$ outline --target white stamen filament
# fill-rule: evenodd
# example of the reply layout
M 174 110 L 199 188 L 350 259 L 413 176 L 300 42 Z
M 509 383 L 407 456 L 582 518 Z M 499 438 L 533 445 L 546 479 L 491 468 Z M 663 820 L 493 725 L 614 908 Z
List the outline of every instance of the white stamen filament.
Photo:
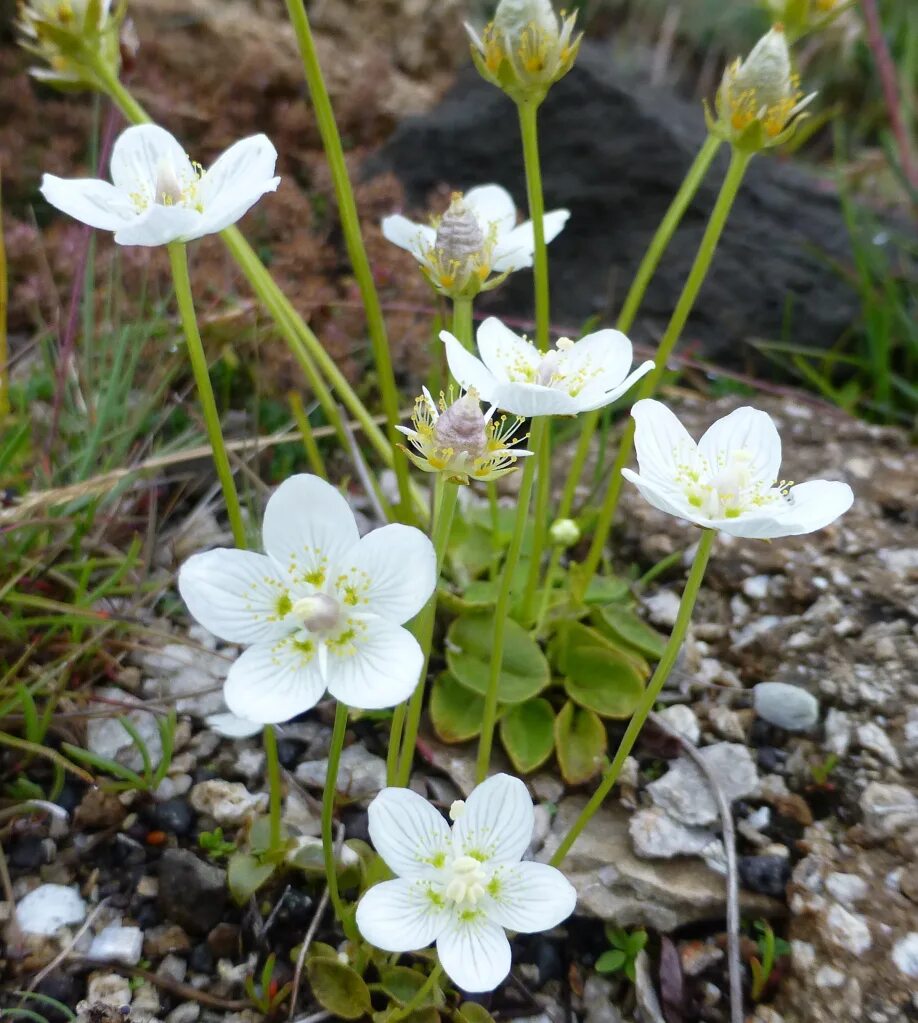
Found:
M 448 883 L 444 893 L 446 898 L 458 904 L 475 906 L 485 894 L 488 877 L 481 863 L 471 856 L 460 856 L 452 862 L 452 878 Z

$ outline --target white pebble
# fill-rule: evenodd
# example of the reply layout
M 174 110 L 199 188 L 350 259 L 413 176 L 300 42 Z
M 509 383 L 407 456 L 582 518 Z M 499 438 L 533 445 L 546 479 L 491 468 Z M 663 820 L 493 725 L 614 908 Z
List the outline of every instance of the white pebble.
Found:
M 892 956 L 894 963 L 902 973 L 909 977 L 918 977 L 918 932 L 911 932 L 904 938 L 897 942 L 893 949 Z
M 754 706 L 759 717 L 776 726 L 789 731 L 806 731 L 813 727 L 819 718 L 819 703 L 814 696 L 800 687 L 778 682 L 764 682 L 756 685 L 753 690 Z
M 86 916 L 86 904 L 75 888 L 57 884 L 44 884 L 30 892 L 18 903 L 16 911 L 16 919 L 23 933 L 34 935 L 54 935 L 62 926 L 82 923 Z
M 110 924 L 94 937 L 89 950 L 89 957 L 98 960 L 122 963 L 128 965 L 135 965 L 140 961 L 143 943 L 143 933 L 138 927 L 126 927 Z

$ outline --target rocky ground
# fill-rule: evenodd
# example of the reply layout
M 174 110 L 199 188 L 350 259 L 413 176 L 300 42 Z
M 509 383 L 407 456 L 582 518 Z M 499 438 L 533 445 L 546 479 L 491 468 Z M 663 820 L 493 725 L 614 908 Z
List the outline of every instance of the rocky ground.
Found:
M 918 522 L 913 503 L 918 456 L 899 431 L 868 427 L 813 404 L 758 401 L 775 417 L 784 439 L 784 472 L 795 478 L 847 478 L 858 496 L 852 511 L 831 528 L 807 537 L 766 543 L 720 538 L 699 600 L 691 635 L 659 711 L 663 723 L 696 745 L 732 804 L 737 830 L 744 920 L 767 920 L 786 945 L 751 1015 L 758 1023 L 904 1023 L 916 1013 L 918 848 L 918 719 L 914 706 L 918 652 Z M 257 739 L 227 741 L 202 724 L 201 717 L 221 708 L 219 686 L 232 653 L 183 621 L 155 620 L 175 641 L 140 656 L 95 697 L 100 709 L 126 705 L 155 756 L 158 741 L 152 711 L 174 703 L 181 715 L 171 772 L 153 796 L 117 796 L 66 784 L 55 813 L 20 823 L 7 847 L 15 899 L 54 934 L 17 934 L 7 919 L 5 969 L 9 981 L 75 1004 L 131 1006 L 131 1019 L 239 1023 L 253 1019 L 241 985 L 270 951 L 278 952 L 277 983 L 290 979 L 289 950 L 299 943 L 317 910 L 322 882 L 295 872 L 253 904 L 237 908 L 228 897 L 224 866 L 200 850 L 197 835 L 220 828 L 231 842 L 265 805 L 264 758 Z M 554 934 L 516 940 L 516 978 L 489 1001 L 493 1012 L 558 1021 L 576 1016 L 588 1023 L 726 1020 L 722 831 L 708 783 L 660 727 L 649 727 L 618 789 L 572 851 L 566 865 L 580 893 L 577 916 Z M 327 707 L 281 729 L 280 749 L 288 786 L 285 819 L 296 835 L 315 836 L 330 731 Z M 366 839 L 366 804 L 384 783 L 385 732 L 368 720 L 353 723 L 339 784 L 346 836 Z M 626 492 L 615 559 L 644 569 L 683 546 L 691 556 L 692 530 L 656 511 Z M 470 789 L 474 750 L 442 746 L 427 736 L 412 785 L 444 806 Z M 547 858 L 584 799 L 547 768 L 529 780 L 539 807 L 532 856 Z M 591 970 L 605 944 L 599 921 L 650 930 L 649 954 L 639 958 L 636 984 Z M 664 630 L 672 624 L 684 571 L 675 568 L 641 593 L 646 619 Z M 116 722 L 91 717 L 85 738 L 90 749 L 141 766 Z M 681 397 L 676 407 L 692 433 L 738 404 Z M 799 686 L 796 700 L 770 699 L 765 681 Z M 40 903 L 51 884 L 57 916 L 49 926 Z M 315 938 L 337 942 L 330 920 L 322 915 Z M 305 985 L 298 1003 L 303 1014 L 316 1010 Z M 745 938 L 744 962 L 761 953 Z

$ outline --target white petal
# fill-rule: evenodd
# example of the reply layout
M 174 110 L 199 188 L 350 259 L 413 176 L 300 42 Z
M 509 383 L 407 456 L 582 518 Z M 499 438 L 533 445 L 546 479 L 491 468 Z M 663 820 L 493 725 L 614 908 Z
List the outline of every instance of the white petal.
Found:
M 622 476 L 637 487 L 643 497 L 654 507 L 668 514 L 702 525 L 706 525 L 707 521 L 700 517 L 697 510 L 692 507 L 683 493 L 671 486 L 667 486 L 656 480 L 650 480 L 624 467 L 622 471 Z
M 642 479 L 648 483 L 659 483 L 664 486 L 671 485 L 676 480 L 679 466 L 694 465 L 698 459 L 697 446 L 684 427 L 671 410 L 661 402 L 651 399 L 641 399 L 633 406 L 631 413 L 635 421 L 635 449 Z
M 359 610 L 366 610 L 400 624 L 407 621 L 419 612 L 433 593 L 437 578 L 436 554 L 429 538 L 418 529 L 392 523 L 370 532 L 361 539 L 342 562 L 336 565 L 341 581 L 337 585 L 338 592 L 343 595 L 346 587 L 351 599 L 345 601 Z
M 120 228 L 114 235 L 114 240 L 117 244 L 129 246 L 135 245 L 148 247 L 166 244 L 191 237 L 202 222 L 202 215 L 197 211 L 183 206 L 168 206 L 151 203 L 141 215 L 127 225 Z
M 431 226 L 413 222 L 399 213 L 384 218 L 381 225 L 383 234 L 386 239 L 397 246 L 410 252 L 419 262 L 424 263 L 426 251 L 435 245 L 436 238 L 436 230 Z
M 479 326 L 476 337 L 478 350 L 483 363 L 499 382 L 509 382 L 518 381 L 528 373 L 536 373 L 541 361 L 541 355 L 535 345 L 516 334 L 495 317 L 489 317 Z
M 263 541 L 266 551 L 296 582 L 321 587 L 340 562 L 358 542 L 359 535 L 353 513 L 344 497 L 331 485 L 317 476 L 300 473 L 283 482 L 268 501 L 263 522 Z
M 405 629 L 381 617 L 369 615 L 351 623 L 354 633 L 353 641 L 341 645 L 327 644 L 326 682 L 329 692 L 339 701 L 360 709 L 379 709 L 392 707 L 409 697 L 418 684 L 424 661 L 423 654 L 417 640 Z
M 408 952 L 426 947 L 439 937 L 448 918 L 445 911 L 437 908 L 429 896 L 425 882 L 397 879 L 376 884 L 365 893 L 358 903 L 356 914 L 357 926 L 365 940 L 377 948 L 391 952 Z
M 437 951 L 443 968 L 452 981 L 460 988 L 468 992 L 482 992 L 494 990 L 508 975 L 511 965 L 510 945 L 503 928 L 480 915 L 470 920 L 460 920 L 453 917 L 437 940 Z
M 532 221 L 525 221 L 499 239 L 492 256 L 492 271 L 499 273 L 526 268 L 532 266 L 535 248 Z M 570 215 L 568 210 L 557 210 L 545 214 L 543 222 L 546 244 L 551 242 L 564 227 Z
M 230 642 L 247 644 L 273 641 L 291 631 L 281 623 L 290 599 L 289 582 L 269 557 L 249 551 L 221 548 L 192 556 L 181 567 L 178 579 L 179 591 L 193 617 L 214 635 Z
M 487 403 L 494 403 L 494 397 L 499 383 L 481 361 L 465 349 L 461 342 L 445 329 L 439 335 L 446 348 L 447 360 L 451 374 L 462 387 L 467 390 L 473 388 L 478 392 L 480 398 Z
M 631 342 L 624 333 L 611 329 L 604 329 L 584 336 L 569 348 L 560 352 L 558 359 L 558 372 L 568 378 L 576 378 L 579 374 L 585 382 L 578 396 L 585 401 L 593 400 L 620 386 L 631 368 L 633 353 Z
M 231 713 L 227 712 L 207 716 L 204 721 L 212 730 L 227 738 L 245 738 L 250 737 L 262 731 L 263 725 L 238 716 Z
M 265 194 L 276 190 L 281 180 L 278 176 L 251 183 L 246 186 L 224 191 L 212 205 L 204 209 L 199 226 L 195 230 L 184 237 L 184 241 L 190 241 L 203 236 L 220 232 L 237 221 Z
M 198 195 L 206 210 L 228 193 L 250 190 L 253 186 L 263 186 L 274 178 L 277 155 L 276 149 L 265 135 L 260 134 L 237 141 L 219 157 L 201 178 Z
M 575 909 L 577 897 L 576 891 L 560 870 L 543 863 L 523 862 L 515 865 L 502 867 L 493 878 L 498 886 L 497 895 L 492 896 L 487 911 L 489 918 L 507 929 L 522 933 L 532 933 L 552 928 L 567 918 Z
M 718 465 L 729 464 L 734 453 L 742 450 L 752 457 L 750 469 L 754 479 L 770 487 L 778 478 L 781 460 L 781 440 L 773 421 L 767 413 L 748 407 L 742 407 L 715 422 L 704 434 L 698 444 L 698 450 L 710 463 L 713 470 L 717 470 Z
M 491 184 L 473 188 L 464 194 L 465 205 L 472 210 L 486 235 L 491 227 L 496 225 L 499 238 L 513 229 L 516 222 L 516 205 L 511 195 L 499 185 Z
M 77 220 L 94 228 L 114 231 L 138 217 L 138 213 L 127 197 L 110 183 L 96 179 L 65 179 L 44 173 L 40 190 L 45 199 L 53 206 Z
M 313 707 L 323 695 L 325 685 L 320 673 L 315 651 L 307 652 L 296 646 L 292 635 L 271 644 L 257 644 L 244 651 L 231 667 L 224 688 L 224 698 L 231 712 L 237 716 L 262 724 L 284 722 Z
M 501 383 L 495 390 L 491 403 L 512 414 L 525 417 L 547 415 L 575 415 L 582 409 L 579 401 L 562 389 L 527 383 Z
M 850 487 L 842 482 L 819 480 L 813 480 L 794 486 L 790 492 L 790 499 L 732 519 L 718 520 L 712 524 L 714 528 L 739 537 L 768 539 L 809 533 L 824 528 L 847 511 L 853 502 L 854 496 Z
M 474 789 L 466 802 L 464 811 L 453 827 L 453 843 L 457 855 L 468 855 L 474 853 L 488 861 L 500 863 L 517 863 L 529 845 L 534 824 L 534 813 L 532 801 L 525 784 L 519 779 L 506 774 L 496 774 Z
M 578 396 L 581 402 L 581 411 L 591 411 L 609 404 L 626 394 L 638 381 L 654 369 L 655 363 L 651 360 L 647 360 L 624 379 L 618 386 L 614 387 L 600 396 L 594 398 L 592 390 L 589 395 L 582 393 Z
M 369 833 L 373 846 L 391 870 L 398 876 L 413 879 L 434 877 L 437 868 L 435 864 L 449 853 L 451 843 L 450 828 L 443 816 L 423 797 L 409 789 L 389 787 L 382 790 L 371 802 L 368 811 Z
M 114 143 L 110 165 L 112 181 L 119 190 L 128 194 L 149 186 L 151 192 L 160 166 L 164 163 L 171 167 L 180 181 L 184 182 L 194 180 L 196 176 L 189 159 L 180 143 L 165 129 L 151 123 L 127 128 Z

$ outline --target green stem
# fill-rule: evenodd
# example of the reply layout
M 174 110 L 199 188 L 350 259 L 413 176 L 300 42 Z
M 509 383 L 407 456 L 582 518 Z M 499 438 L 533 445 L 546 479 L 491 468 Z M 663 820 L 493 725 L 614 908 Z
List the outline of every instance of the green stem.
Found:
M 474 347 L 473 342 L 473 323 L 472 308 L 473 304 L 471 298 L 455 298 L 453 302 L 452 333 L 463 345 L 467 350 L 472 351 Z
M 526 626 L 533 622 L 535 617 L 535 605 L 541 571 L 541 565 L 549 525 L 551 496 L 550 488 L 551 478 L 551 422 L 546 421 L 545 436 L 538 454 L 537 481 L 533 523 L 533 535 L 531 555 L 528 574 L 520 611 L 520 620 Z
M 386 764 L 386 777 L 388 786 L 396 785 L 398 776 L 399 756 L 402 738 L 408 706 L 407 700 L 397 705 L 394 710 L 390 726 L 390 733 Z
M 421 645 L 424 655 L 424 661 L 418 683 L 408 703 L 407 714 L 400 755 L 397 785 L 406 786 L 410 778 L 422 710 L 436 614 L 437 598 L 436 590 L 413 623 L 413 631 Z M 459 485 L 438 476 L 436 488 L 438 497 L 434 511 L 433 541 L 436 557 L 438 579 L 444 565 L 455 511 L 458 501 Z
M 306 79 L 333 182 L 343 232 L 348 253 L 361 294 L 366 314 L 383 406 L 387 418 L 390 444 L 394 454 L 394 468 L 398 483 L 402 518 L 410 522 L 413 518 L 411 491 L 407 460 L 397 447 L 398 437 L 395 427 L 399 421 L 398 394 L 382 310 L 362 236 L 357 208 L 348 172 L 342 143 L 316 51 L 308 18 L 303 0 L 286 0 L 286 6 L 299 46 Z
M 239 499 L 224 442 L 218 413 L 209 375 L 207 362 L 197 325 L 188 269 L 186 246 L 179 241 L 167 245 L 172 271 L 175 294 L 186 339 L 189 357 L 217 473 L 221 485 L 235 544 L 240 549 L 246 548 L 246 537 Z
M 550 320 L 548 264 L 544 228 L 544 205 L 539 152 L 537 115 L 538 103 L 518 103 L 518 110 L 524 157 L 529 213 L 533 227 L 534 247 L 534 271 L 536 342 L 540 350 L 545 351 L 549 345 L 549 326 Z
M 639 706 L 633 714 L 613 761 L 607 769 L 599 786 L 574 823 L 551 858 L 550 863 L 558 867 L 575 841 L 602 804 L 616 782 L 626 759 L 630 754 L 648 716 L 652 710 L 673 668 L 685 638 L 716 534 L 715 530 L 703 529 L 682 597 L 672 633 Z
M 694 263 L 658 349 L 654 368 L 641 382 L 638 393 L 638 400 L 652 396 L 667 368 L 668 359 L 680 337 L 706 277 L 722 233 L 751 158 L 753 154 L 734 148 L 728 170 L 698 250 Z M 621 470 L 630 459 L 633 446 L 634 424 L 632 419 L 625 429 L 619 448 L 608 489 L 596 523 L 593 539 L 579 576 L 577 596 L 581 597 L 599 565 L 614 518 L 623 481 Z
M 341 755 L 348 723 L 348 706 L 337 701 L 323 796 L 321 818 L 321 832 L 325 867 L 330 898 L 338 921 L 344 921 L 346 909 L 339 894 L 337 876 L 333 829 L 333 824 L 336 796 L 336 785 Z
M 398 1009 L 389 1016 L 390 1023 L 396 1023 L 407 1018 L 424 1004 L 434 986 L 442 975 L 443 970 L 439 960 L 422 986 L 409 1001 L 402 1008 Z
M 276 856 L 281 854 L 283 850 L 282 823 L 282 810 L 281 806 L 282 794 L 281 775 L 275 728 L 270 724 L 263 727 L 263 743 L 266 756 L 266 763 L 269 788 L 269 855 Z
M 512 589 L 527 524 L 536 466 L 541 457 L 541 450 L 546 431 L 546 417 L 538 417 L 532 420 L 531 445 L 534 454 L 525 460 L 519 492 L 513 532 L 503 568 L 503 573 L 494 613 L 494 627 L 488 684 L 484 705 L 476 768 L 477 782 L 481 783 L 487 777 L 497 715 L 499 681 L 503 663 L 506 624 L 510 609 Z
M 298 392 L 289 392 L 288 400 L 293 416 L 301 435 L 307 460 L 313 473 L 324 479 L 328 478 L 325 464 L 302 400 Z

